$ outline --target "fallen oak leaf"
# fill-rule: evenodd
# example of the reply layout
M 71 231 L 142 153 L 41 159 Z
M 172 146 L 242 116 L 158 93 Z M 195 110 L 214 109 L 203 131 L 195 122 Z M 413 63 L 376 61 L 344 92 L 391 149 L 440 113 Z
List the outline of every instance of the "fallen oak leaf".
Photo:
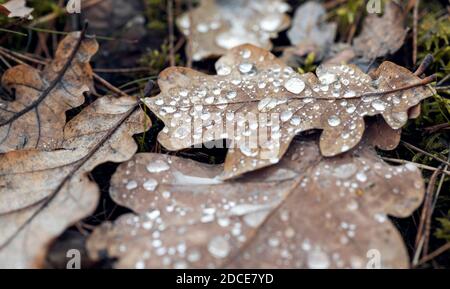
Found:
M 242 44 L 248 43 L 268 49 L 272 48 L 271 38 L 275 38 L 279 32 L 287 28 L 290 23 L 289 17 L 285 13 L 290 9 L 289 5 L 282 0 L 262 0 L 258 1 L 240 0 L 231 1 L 223 0 L 202 0 L 199 7 L 180 16 L 177 20 L 177 24 L 181 32 L 190 39 L 190 44 L 186 49 L 186 53 L 191 56 L 194 61 L 198 61 L 205 58 L 213 56 L 219 56 L 225 53 L 229 49 Z
M 12 0 L 0 5 L 0 13 L 7 15 L 10 18 L 18 17 L 19 18 L 26 18 L 29 20 L 34 19 L 31 15 L 34 9 L 26 6 L 26 1 L 24 0 Z
M 336 35 L 337 24 L 333 22 L 329 23 L 325 22 L 323 18 L 326 14 L 325 8 L 319 3 L 312 1 L 308 1 L 300 6 L 295 12 L 291 29 L 286 33 L 291 43 L 295 46 L 289 50 L 284 52 L 283 56 L 288 58 L 285 54 L 290 52 L 298 56 L 306 55 L 311 52 L 315 52 L 315 55 L 322 55 L 324 51 L 333 43 Z
M 63 129 L 66 122 L 65 112 L 84 103 L 83 93 L 93 89 L 93 72 L 89 64 L 90 58 L 98 51 L 98 45 L 95 39 L 85 38 L 86 27 L 82 32 L 74 32 L 65 37 L 59 44 L 54 60 L 41 71 L 24 64 L 10 68 L 2 75 L 2 86 L 16 98 L 9 101 L 0 99 L 0 152 L 4 153 L 15 150 L 28 149 L 51 150 L 58 147 L 63 138 Z
M 310 139 L 305 141 L 294 141 L 289 150 L 280 163 L 228 181 L 219 181 L 221 165 L 212 166 L 173 156 L 147 153 L 137 154 L 132 160 L 120 165 L 111 182 L 110 192 L 113 199 L 121 205 L 133 210 L 137 214 L 125 214 L 113 222 L 106 222 L 95 230 L 88 240 L 87 247 L 91 256 L 97 260 L 106 253 L 109 257 L 117 258 L 116 268 L 327 268 L 362 268 L 366 266 L 368 252 L 378 253 L 382 268 L 408 268 L 408 254 L 401 237 L 386 215 L 405 217 L 412 213 L 421 203 L 424 191 L 424 183 L 418 169 L 411 165 L 393 167 L 385 163 L 379 158 L 367 139 L 357 148 L 340 156 L 325 159 L 320 153 L 317 140 Z
M 354 66 L 340 65 L 323 65 L 318 67 L 315 75 L 311 73 L 300 75 L 284 64 L 268 51 L 251 45 L 243 45 L 233 49 L 216 62 L 217 75 L 211 76 L 184 67 L 171 67 L 160 73 L 158 81 L 161 91 L 158 96 L 144 99 L 145 104 L 167 125 L 158 136 L 158 141 L 166 148 L 174 151 L 209 142 L 224 139 L 232 140 L 225 164 L 223 179 L 230 178 L 278 162 L 287 149 L 291 140 L 298 132 L 314 129 L 323 129 L 320 144 L 322 155 L 333 156 L 349 150 L 359 143 L 364 131 L 364 117 L 381 114 L 392 129 L 400 129 L 408 120 L 407 110 L 433 94 L 433 90 L 424 86 L 432 81 L 432 77 L 421 79 L 408 70 L 390 62 L 384 62 L 370 77 Z M 267 138 L 260 138 L 266 133 Z M 259 118 L 266 118 L 265 122 Z
M 353 47 L 357 55 L 362 57 L 367 60 L 372 60 L 378 57 L 384 56 L 395 53 L 403 45 L 407 32 L 404 26 L 404 14 L 401 7 L 392 0 L 385 4 L 384 15 L 381 17 L 375 14 L 368 15 L 364 20 L 361 33 L 353 40 Z
M 41 267 L 48 247 L 51 241 L 70 225 L 92 213 L 96 208 L 99 197 L 98 186 L 88 178 L 88 173 L 98 165 L 105 162 L 122 162 L 128 160 L 137 151 L 137 146 L 132 136 L 148 129 L 150 122 L 140 108 L 138 98 L 125 96 L 120 98 L 112 97 L 102 97 L 90 105 L 66 124 L 64 131 L 64 139 L 59 149 L 54 151 L 40 151 L 34 150 L 16 151 L 0 155 L 0 225 L 3 229 L 0 233 L 0 268 L 20 268 Z

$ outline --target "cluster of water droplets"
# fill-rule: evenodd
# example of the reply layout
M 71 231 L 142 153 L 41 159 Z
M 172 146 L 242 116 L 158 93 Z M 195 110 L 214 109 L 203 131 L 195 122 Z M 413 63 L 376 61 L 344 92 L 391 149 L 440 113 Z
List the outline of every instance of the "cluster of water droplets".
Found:
M 191 39 L 193 51 L 193 59 L 197 61 L 211 54 L 218 54 L 217 48 L 206 46 L 211 44 L 210 40 L 205 41 L 205 37 L 214 39 L 213 43 L 221 50 L 225 49 L 227 50 L 240 45 L 248 43 L 261 47 L 270 47 L 270 39 L 276 37 L 278 32 L 283 28 L 286 23 L 287 16 L 285 14 L 290 8 L 288 4 L 280 0 L 273 1 L 263 0 L 259 1 L 216 1 L 213 9 L 209 9 L 201 7 L 195 11 L 184 14 L 178 18 L 177 22 L 179 27 L 184 34 L 188 36 L 192 33 Z M 200 12 L 202 17 L 198 17 Z
M 267 183 L 245 187 L 236 192 L 233 183 L 225 183 L 215 178 L 207 177 L 200 173 L 193 175 L 188 167 L 180 170 L 176 169 L 173 158 L 162 158 L 153 158 L 149 161 L 145 158 L 138 158 L 129 162 L 121 168 L 123 177 L 120 183 L 121 188 L 114 188 L 115 196 L 121 198 L 120 203 L 124 203 L 138 211 L 140 215 L 127 218 L 125 232 L 139 240 L 141 235 L 150 236 L 143 239 L 148 243 L 136 263 L 135 268 L 144 268 L 150 266 L 151 260 L 156 258 L 164 267 L 179 268 L 194 267 L 201 262 L 207 262 L 212 268 L 230 255 L 233 249 L 245 243 L 251 230 L 259 226 L 273 209 L 281 202 L 291 185 L 287 183 L 279 184 L 280 180 L 292 179 L 293 172 L 281 168 L 282 171 L 272 170 L 272 174 L 267 179 Z M 212 234 L 203 246 L 190 243 L 188 236 L 195 233 L 196 223 L 211 227 L 212 232 L 217 230 L 217 234 Z M 130 250 L 125 243 L 118 243 L 120 251 L 124 255 Z M 174 231 L 169 224 L 183 223 Z M 270 181 L 274 184 L 274 189 L 266 189 Z M 173 239 L 186 241 L 173 243 Z M 264 186 L 265 190 L 257 186 Z M 148 207 L 145 211 L 142 206 Z M 191 202 L 195 198 L 196 202 Z

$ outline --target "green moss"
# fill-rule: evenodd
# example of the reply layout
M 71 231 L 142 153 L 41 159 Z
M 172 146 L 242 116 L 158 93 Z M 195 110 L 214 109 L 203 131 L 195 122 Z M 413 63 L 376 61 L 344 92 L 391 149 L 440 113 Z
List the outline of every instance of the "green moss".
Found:
M 139 64 L 149 68 L 149 73 L 152 75 L 157 75 L 162 69 L 166 67 L 169 60 L 169 49 L 168 45 L 164 44 L 158 49 L 154 49 L 150 50 L 147 54 L 143 55 L 139 61 Z M 176 65 L 181 64 L 181 58 L 179 54 L 175 54 L 175 61 Z
M 156 30 L 165 30 L 167 26 L 167 19 L 166 6 L 167 4 L 165 0 L 146 0 L 145 5 L 146 3 L 146 9 L 145 13 L 148 20 L 148 24 L 147 25 L 149 29 Z
M 437 219 L 441 226 L 441 227 L 436 230 L 435 235 L 437 238 L 441 239 L 445 239 L 446 241 L 450 241 L 450 212 L 449 210 L 446 217 Z

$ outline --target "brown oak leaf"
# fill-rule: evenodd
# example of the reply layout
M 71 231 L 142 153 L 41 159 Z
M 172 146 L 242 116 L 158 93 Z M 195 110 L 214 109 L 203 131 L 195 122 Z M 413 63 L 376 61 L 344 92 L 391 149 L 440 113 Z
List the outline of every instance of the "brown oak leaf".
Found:
M 403 45 L 407 32 L 404 26 L 404 15 L 401 7 L 393 1 L 388 1 L 384 10 L 384 15 L 381 17 L 375 14 L 371 14 L 365 18 L 360 35 L 353 40 L 353 47 L 357 55 L 361 56 L 368 60 L 372 60 L 378 57 L 384 56 L 395 53 Z
M 364 268 L 368 266 L 388 268 L 408 268 L 409 258 L 401 236 L 386 216 L 407 217 L 422 203 L 424 184 L 419 170 L 414 165 L 391 166 L 383 162 L 377 155 L 368 138 L 352 150 L 339 156 L 325 158 L 320 153 L 317 139 L 311 138 L 302 141 L 295 140 L 280 163 L 228 181 L 220 181 L 221 165 L 209 165 L 173 156 L 148 153 L 136 154 L 132 160 L 120 165 L 112 179 L 110 191 L 112 198 L 118 203 L 133 210 L 136 214 L 126 214 L 113 222 L 107 222 L 96 229 L 88 240 L 87 247 L 94 260 L 100 258 L 100 252 L 118 260 L 115 266 L 119 268 Z M 374 258 L 380 262 L 371 263 L 368 258 Z
M 7 15 L 10 18 L 16 17 L 21 18 L 26 18 L 29 20 L 34 19 L 31 15 L 34 9 L 26 6 L 26 1 L 24 0 L 11 0 L 3 4 L 0 4 L 0 13 Z
M 91 58 L 98 50 L 98 45 L 95 39 L 84 38 L 80 43 L 81 32 L 73 32 L 64 38 L 59 45 L 54 60 L 41 71 L 25 64 L 16 66 L 9 69 L 2 75 L 2 86 L 15 98 L 11 100 L 0 99 L 0 152 L 7 152 L 15 150 L 28 149 L 51 150 L 58 147 L 63 139 L 63 131 L 66 120 L 65 112 L 84 103 L 83 93 L 93 89 L 92 70 L 89 62 Z
M 287 28 L 290 23 L 290 19 L 285 13 L 291 8 L 282 0 L 261 0 L 257 1 L 245 0 L 202 0 L 199 7 L 178 17 L 177 24 L 181 32 L 189 38 L 190 42 L 185 51 L 190 55 L 195 62 L 211 56 L 218 56 L 223 54 L 229 49 L 242 44 L 248 43 L 268 49 L 272 48 L 271 38 L 275 38 L 279 32 Z
M 0 155 L 0 236 L 0 268 L 33 268 L 42 267 L 49 244 L 70 225 L 87 216 L 95 210 L 99 197 L 98 186 L 89 178 L 88 173 L 98 165 L 105 162 L 122 162 L 130 159 L 137 150 L 137 146 L 131 135 L 146 131 L 150 122 L 138 105 L 138 100 L 133 97 L 101 97 L 68 122 L 64 129 L 64 138 L 59 149 L 54 151 L 43 151 L 31 150 L 15 151 Z
M 217 75 L 207 75 L 188 68 L 178 67 L 171 67 L 160 73 L 158 81 L 161 91 L 159 95 L 143 100 L 147 105 L 166 125 L 158 137 L 159 142 L 168 150 L 178 150 L 210 142 L 225 139 L 230 141 L 222 179 L 230 178 L 278 162 L 285 152 L 294 136 L 300 132 L 313 129 L 321 129 L 320 147 L 323 155 L 332 156 L 348 151 L 359 143 L 365 128 L 364 116 L 382 115 L 391 128 L 399 129 L 408 121 L 408 109 L 433 94 L 432 90 L 424 85 L 425 81 L 406 69 L 391 62 L 385 62 L 371 75 L 365 74 L 353 65 L 322 65 L 317 68 L 316 73 L 299 74 L 279 60 L 268 51 L 251 45 L 242 45 L 231 50 L 216 62 Z
M 313 1 L 308 1 L 300 6 L 295 12 L 291 29 L 288 31 L 287 35 L 290 41 L 294 46 L 294 47 L 284 51 L 283 57 L 289 57 L 290 52 L 299 57 L 314 51 L 316 55 L 323 54 L 324 50 L 328 49 L 330 45 L 334 43 L 335 35 L 336 37 L 337 24 L 333 22 L 329 23 L 325 22 L 326 9 L 321 4 Z

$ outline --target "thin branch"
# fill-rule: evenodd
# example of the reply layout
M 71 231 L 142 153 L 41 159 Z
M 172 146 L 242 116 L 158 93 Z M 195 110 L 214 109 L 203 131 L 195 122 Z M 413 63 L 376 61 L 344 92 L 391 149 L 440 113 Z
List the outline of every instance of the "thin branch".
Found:
M 411 144 L 404 141 L 401 141 L 402 144 L 411 149 L 426 155 L 444 164 L 449 165 L 450 165 L 450 162 L 443 159 L 425 151 Z
M 192 40 L 193 30 L 193 23 L 192 12 L 191 14 L 193 7 L 192 0 L 188 0 L 187 2 L 188 10 L 189 24 L 190 22 L 189 29 L 189 34 L 187 37 L 187 66 L 188 68 L 192 68 L 192 64 L 193 60 L 192 58 L 193 50 Z
M 167 15 L 169 38 L 169 52 L 170 66 L 175 66 L 174 42 L 174 24 L 173 5 L 173 1 L 171 0 L 167 0 Z
M 386 157 L 380 157 L 384 160 L 390 162 L 401 164 L 412 164 L 421 169 L 432 171 L 436 171 L 440 169 L 434 167 L 418 163 L 410 161 L 399 159 L 390 158 Z M 446 170 L 442 170 L 442 173 L 450 176 L 450 171 Z
M 95 72 L 100 73 L 129 73 L 144 72 L 148 72 L 149 69 L 146 67 L 136 67 L 134 68 L 114 68 L 110 69 L 106 68 L 97 68 L 93 69 Z
M 413 17 L 413 59 L 413 65 L 415 65 L 417 61 L 417 36 L 418 16 L 418 12 L 419 8 L 420 0 L 416 0 L 414 4 Z
M 449 250 L 450 250 L 450 242 L 447 243 L 431 253 L 423 257 L 418 263 L 418 265 L 420 265 L 428 262 L 442 254 Z

